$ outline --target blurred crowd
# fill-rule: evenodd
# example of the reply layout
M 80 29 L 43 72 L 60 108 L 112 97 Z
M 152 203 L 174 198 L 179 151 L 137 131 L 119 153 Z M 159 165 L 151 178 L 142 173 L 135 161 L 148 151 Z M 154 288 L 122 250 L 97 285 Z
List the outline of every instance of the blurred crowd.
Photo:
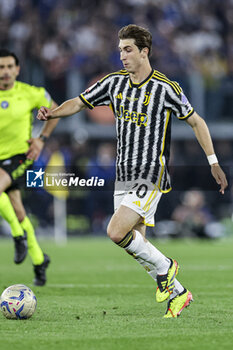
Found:
M 209 119 L 218 119 L 233 113 L 232 97 L 233 77 L 233 0 L 94 0 L 90 1 L 80 0 L 0 0 L 0 46 L 12 49 L 19 55 L 22 63 L 22 78 L 37 85 L 41 84 L 45 85 L 55 98 L 59 102 L 78 94 L 81 88 L 87 84 L 92 77 L 121 68 L 117 44 L 117 35 L 119 28 L 132 22 L 144 26 L 152 32 L 153 38 L 153 53 L 151 58 L 153 66 L 165 73 L 172 79 L 177 80 L 191 97 L 196 94 L 193 90 L 202 88 L 205 102 L 205 108 L 200 104 L 199 110 L 205 113 Z M 72 84 L 69 78 L 69 74 L 75 71 L 77 81 Z

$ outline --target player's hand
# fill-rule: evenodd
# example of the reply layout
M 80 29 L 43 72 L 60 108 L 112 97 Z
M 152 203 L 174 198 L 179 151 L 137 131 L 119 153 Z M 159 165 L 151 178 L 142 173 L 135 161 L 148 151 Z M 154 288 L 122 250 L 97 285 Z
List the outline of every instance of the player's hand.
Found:
M 45 121 L 49 120 L 52 115 L 52 110 L 46 107 L 44 107 L 42 106 L 38 111 L 37 115 L 37 119 L 44 121 Z
M 228 183 L 225 174 L 219 165 L 219 164 L 216 163 L 211 166 L 211 172 L 216 181 L 221 187 L 219 191 L 220 193 L 224 194 L 224 191 L 228 185 Z
M 28 159 L 32 160 L 36 160 L 38 159 L 42 149 L 44 145 L 44 142 L 39 138 L 32 138 L 27 141 L 29 144 L 30 145 L 28 150 L 26 154 L 27 158 Z

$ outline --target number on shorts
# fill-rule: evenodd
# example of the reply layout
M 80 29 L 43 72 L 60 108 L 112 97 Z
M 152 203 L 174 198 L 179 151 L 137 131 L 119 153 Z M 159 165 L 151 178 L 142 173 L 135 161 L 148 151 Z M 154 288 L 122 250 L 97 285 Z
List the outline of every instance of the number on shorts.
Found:
M 143 184 L 139 186 L 136 192 L 136 194 L 138 198 L 144 198 L 146 195 L 148 188 L 148 186 L 144 184 Z

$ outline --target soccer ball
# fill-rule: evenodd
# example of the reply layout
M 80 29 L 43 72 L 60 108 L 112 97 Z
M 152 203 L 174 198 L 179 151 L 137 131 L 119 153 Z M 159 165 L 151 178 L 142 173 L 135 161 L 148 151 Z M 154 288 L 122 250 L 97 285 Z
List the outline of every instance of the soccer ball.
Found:
M 4 316 L 8 319 L 27 319 L 31 317 L 35 311 L 37 304 L 37 300 L 34 294 L 31 289 L 26 286 L 22 284 L 16 284 L 11 286 L 10 286 L 4 290 L 0 298 L 0 304 L 1 310 Z

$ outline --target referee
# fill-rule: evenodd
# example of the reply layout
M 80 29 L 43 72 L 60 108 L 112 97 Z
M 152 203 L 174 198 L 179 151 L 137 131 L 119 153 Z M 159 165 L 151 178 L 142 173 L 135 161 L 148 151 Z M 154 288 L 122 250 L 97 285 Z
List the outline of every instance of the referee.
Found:
M 26 84 L 16 80 L 20 70 L 19 61 L 15 54 L 5 49 L 0 49 L 0 131 L 1 135 L 0 140 L 0 215 L 11 225 L 11 230 L 15 245 L 15 252 L 14 261 L 17 265 L 24 260 L 28 252 L 32 260 L 35 275 L 34 284 L 40 286 L 46 284 L 46 269 L 50 261 L 49 257 L 43 253 L 36 239 L 34 229 L 29 219 L 26 215 L 25 209 L 23 205 L 19 188 L 22 184 L 24 172 L 32 165 L 34 160 L 38 158 L 46 139 L 51 133 L 59 120 L 50 120 L 45 124 L 40 136 L 36 138 L 31 138 L 32 120 L 32 110 L 36 108 L 39 109 L 41 105 L 48 107 L 54 108 L 58 105 L 51 98 L 44 88 L 40 88 Z
M 101 105 L 109 105 L 112 109 L 116 118 L 117 141 L 117 157 L 116 161 L 117 169 L 114 199 L 115 212 L 110 221 L 107 231 L 110 238 L 137 260 L 157 283 L 156 298 L 158 302 L 168 301 L 165 319 L 179 316 L 183 309 L 189 305 L 192 300 L 192 293 L 181 285 L 176 278 L 179 268 L 177 261 L 165 256 L 145 238 L 146 226 L 153 226 L 156 209 L 162 194 L 171 190 L 168 168 L 171 127 L 171 113 L 182 121 L 186 121 L 193 129 L 197 139 L 204 151 L 210 164 L 212 175 L 220 186 L 220 191 L 223 195 L 227 184 L 227 180 L 217 160 L 208 128 L 205 122 L 194 110 L 187 99 L 178 83 L 171 81 L 164 75 L 151 67 L 149 59 L 152 43 L 151 33 L 145 29 L 136 25 L 129 25 L 119 30 L 119 46 L 120 56 L 124 69 L 106 76 L 77 97 L 65 102 L 54 110 L 43 107 L 38 111 L 38 120 L 49 120 L 74 114 L 87 107 L 91 109 Z

